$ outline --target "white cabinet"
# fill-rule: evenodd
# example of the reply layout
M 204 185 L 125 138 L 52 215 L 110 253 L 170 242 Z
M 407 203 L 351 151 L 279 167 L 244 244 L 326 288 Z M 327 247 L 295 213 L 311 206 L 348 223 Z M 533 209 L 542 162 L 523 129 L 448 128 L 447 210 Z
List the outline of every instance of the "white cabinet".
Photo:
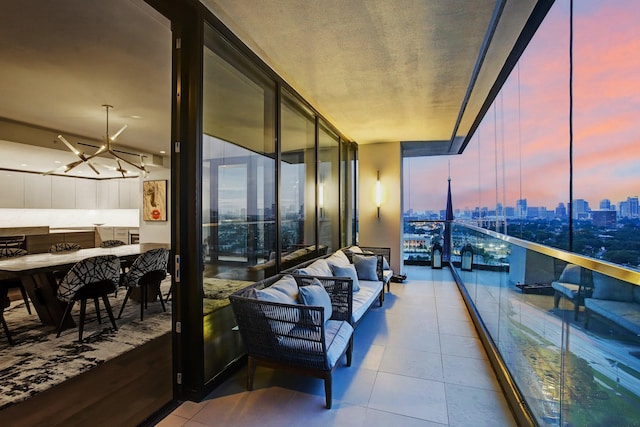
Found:
M 97 206 L 97 180 L 78 179 L 75 183 L 76 194 L 75 195 L 75 209 L 95 209 Z
M 119 191 L 120 195 L 119 202 L 119 209 L 138 209 L 140 206 L 140 194 L 141 190 L 140 185 L 140 179 L 125 179 L 119 181 Z
M 24 178 L 25 208 L 47 209 L 51 208 L 51 176 L 47 176 L 32 174 L 24 174 Z
M 98 182 L 97 190 L 98 194 L 97 207 L 100 209 L 110 209 L 119 208 L 120 201 L 119 194 L 119 185 L 118 180 L 102 180 Z
M 0 207 L 5 208 L 22 208 L 24 205 L 24 182 L 23 175 L 10 172 L 6 172 L 2 171 L 0 177 Z
M 51 176 L 51 208 L 56 209 L 66 209 L 75 208 L 76 198 L 76 179 L 72 178 L 53 176 Z

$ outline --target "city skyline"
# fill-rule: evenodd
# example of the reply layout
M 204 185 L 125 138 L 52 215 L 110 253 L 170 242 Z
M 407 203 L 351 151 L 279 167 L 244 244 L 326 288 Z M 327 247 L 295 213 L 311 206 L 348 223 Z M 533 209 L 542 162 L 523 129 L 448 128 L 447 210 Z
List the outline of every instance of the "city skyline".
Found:
M 494 102 L 462 155 L 404 159 L 403 210 L 442 210 L 446 203 L 447 177 L 451 177 L 454 210 L 477 206 L 507 205 L 510 200 L 527 199 L 531 205 L 555 208 L 557 201 L 567 202 L 569 197 L 569 64 L 567 60 L 569 48 L 568 5 L 557 2 Z M 635 35 L 640 17 L 640 4 L 628 1 L 614 2 L 581 1 L 574 5 L 574 31 L 573 198 L 589 200 L 592 204 L 606 198 L 616 204 L 640 193 L 640 170 L 637 160 L 640 149 L 640 129 L 637 125 L 636 113 L 640 108 L 640 88 L 635 74 L 640 65 L 640 57 L 636 56 L 640 43 Z

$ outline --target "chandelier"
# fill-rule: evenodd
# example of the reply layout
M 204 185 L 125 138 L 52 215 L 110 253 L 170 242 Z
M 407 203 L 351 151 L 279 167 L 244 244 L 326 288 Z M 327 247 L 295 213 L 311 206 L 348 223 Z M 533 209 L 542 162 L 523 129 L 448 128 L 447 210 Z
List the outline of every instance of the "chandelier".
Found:
M 149 173 L 144 164 L 143 154 L 139 154 L 139 162 L 137 163 L 130 161 L 114 151 L 111 145 L 122 133 L 127 128 L 126 124 L 111 136 L 109 130 L 109 111 L 113 106 L 106 104 L 102 104 L 106 112 L 106 132 L 103 138 L 104 143 L 94 154 L 87 154 L 81 151 L 60 134 L 56 137 L 70 149 L 74 154 L 78 156 L 79 160 L 72 162 L 53 170 L 46 172 L 45 175 L 61 172 L 67 173 L 85 162 L 97 175 L 100 175 L 99 168 L 103 168 L 121 173 L 123 178 L 127 173 L 131 173 L 126 166 L 132 167 L 136 169 L 145 176 Z M 103 156 L 110 155 L 118 167 L 102 164 L 95 160 L 98 156 Z

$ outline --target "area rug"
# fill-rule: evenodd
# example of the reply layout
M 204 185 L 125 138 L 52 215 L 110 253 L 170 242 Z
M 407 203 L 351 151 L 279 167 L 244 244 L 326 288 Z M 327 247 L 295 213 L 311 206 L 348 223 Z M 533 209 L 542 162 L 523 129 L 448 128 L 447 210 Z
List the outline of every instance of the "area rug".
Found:
M 137 302 L 129 301 L 121 318 L 115 320 L 119 330 L 114 330 L 101 303 L 102 324 L 98 323 L 92 303 L 87 305 L 87 317 L 82 342 L 78 342 L 78 329 L 74 328 L 63 331 L 60 337 L 56 339 L 56 329 L 51 326 L 42 326 L 36 313 L 29 315 L 22 300 L 14 300 L 9 308 L 5 312 L 5 317 L 16 345 L 8 346 L 4 333 L 0 335 L 0 410 L 19 402 L 93 368 L 170 331 L 171 327 L 171 302 L 167 303 L 167 312 L 163 312 L 159 302 L 150 303 L 144 313 L 144 320 L 140 322 L 140 307 Z M 110 302 L 115 316 L 118 315 L 125 292 L 121 290 L 117 296 L 110 296 Z M 73 310 L 74 321 L 78 321 L 79 303 Z M 164 292 L 168 291 L 170 285 L 169 281 L 164 281 L 162 287 Z

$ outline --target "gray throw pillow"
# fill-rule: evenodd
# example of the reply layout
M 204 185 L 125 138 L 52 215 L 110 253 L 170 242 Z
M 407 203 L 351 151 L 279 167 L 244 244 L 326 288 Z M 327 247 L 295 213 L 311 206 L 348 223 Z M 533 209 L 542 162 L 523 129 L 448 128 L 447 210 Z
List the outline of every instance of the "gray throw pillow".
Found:
M 581 267 L 577 265 L 571 264 L 567 264 L 557 282 L 575 284 L 580 284 L 581 276 Z
M 360 280 L 378 281 L 377 266 L 378 261 L 378 257 L 374 255 L 373 256 L 365 255 L 353 254 L 353 263 L 355 267 L 359 281 Z
M 296 281 L 292 276 L 286 275 L 270 286 L 264 289 L 255 291 L 255 298 L 266 301 L 293 304 L 297 304 L 299 291 Z
M 331 318 L 332 314 L 332 306 L 330 297 L 323 285 L 316 279 L 309 285 L 300 287 L 299 292 L 299 299 L 302 304 L 309 306 L 319 306 L 324 308 L 324 318 L 325 322 Z
M 356 292 L 360 290 L 357 271 L 355 266 L 351 264 L 345 266 L 335 265 L 331 265 L 334 277 L 346 277 L 351 278 L 353 283 L 352 287 L 352 291 Z

